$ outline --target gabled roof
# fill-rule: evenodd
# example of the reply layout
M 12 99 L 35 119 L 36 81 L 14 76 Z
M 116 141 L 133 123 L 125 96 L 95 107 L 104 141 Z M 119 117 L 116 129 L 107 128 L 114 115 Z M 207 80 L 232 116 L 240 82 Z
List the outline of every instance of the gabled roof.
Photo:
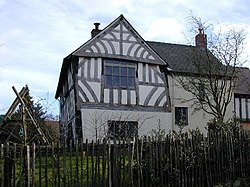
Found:
M 168 69 L 171 71 L 178 73 L 189 73 L 193 74 L 198 72 L 197 68 L 203 66 L 201 65 L 206 64 L 208 60 L 208 56 L 210 57 L 209 62 L 214 61 L 212 62 L 218 63 L 218 60 L 207 50 L 194 46 L 189 45 L 173 44 L 160 42 L 148 41 L 147 42 L 164 60 L 168 62 Z
M 142 38 L 132 26 L 125 18 L 122 14 L 120 16 L 105 28 L 101 32 L 81 46 L 65 58 L 62 66 L 57 90 L 56 94 L 56 98 L 59 97 L 59 93 L 61 89 L 63 80 L 68 66 L 74 56 L 91 57 L 103 57 L 124 59 L 144 62 L 154 64 L 163 65 L 167 65 L 169 70 L 176 73 L 183 73 L 194 74 L 197 70 L 197 66 L 195 66 L 195 63 L 206 63 L 207 55 L 211 57 L 210 61 L 219 62 L 209 51 L 195 46 L 165 43 L 160 42 L 146 41 Z
M 195 54 L 199 54 L 201 55 L 205 53 L 204 49 L 197 48 L 196 46 L 186 45 L 174 44 L 158 42 L 148 41 L 147 42 L 164 60 L 168 62 L 168 69 L 171 71 L 180 73 L 184 73 L 193 74 L 196 72 L 197 68 L 192 61 L 192 56 Z M 234 91 L 235 94 L 239 94 L 250 95 L 250 69 L 245 67 L 241 67 L 236 69 L 237 73 L 237 78 Z M 211 58 L 214 58 L 213 62 L 221 64 L 220 67 L 222 67 L 221 73 L 223 73 L 223 66 L 225 68 L 208 50 L 205 51 L 209 53 L 209 54 Z M 231 76 L 230 70 L 225 70 L 224 72 L 228 72 Z M 200 60 L 203 60 L 207 58 L 207 57 L 203 58 L 200 58 Z
M 161 42 L 147 41 L 147 42 L 164 60 L 168 62 L 168 68 L 175 71 L 180 72 L 193 72 L 194 67 L 192 67 L 192 63 L 189 62 L 190 52 L 192 49 L 190 48 L 196 48 L 193 46 L 184 45 L 165 43 Z
M 124 59 L 144 62 L 153 64 L 166 65 L 166 63 L 144 40 L 126 19 L 123 15 L 121 15 L 105 28 L 101 32 L 74 51 L 72 54 L 76 56 L 93 57 L 106 57 Z
M 139 61 L 154 64 L 163 65 L 167 65 L 167 62 L 162 59 L 146 42 L 125 18 L 123 15 L 121 15 L 99 33 L 94 37 L 89 40 L 81 46 L 66 57 L 64 58 L 60 73 L 59 80 L 55 96 L 55 98 L 58 98 L 60 93 L 62 89 L 62 85 L 67 73 L 67 69 L 72 60 L 75 56 L 88 57 L 104 57 L 124 59 L 128 60 Z

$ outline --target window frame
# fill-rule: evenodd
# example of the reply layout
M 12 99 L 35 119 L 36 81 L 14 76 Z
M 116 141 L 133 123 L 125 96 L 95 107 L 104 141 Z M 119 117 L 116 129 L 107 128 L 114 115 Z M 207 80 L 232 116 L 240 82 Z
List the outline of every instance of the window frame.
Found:
M 111 139 L 131 139 L 137 136 L 138 136 L 138 121 L 123 121 L 113 120 L 109 120 L 108 123 L 108 137 Z M 125 134 L 122 130 L 126 129 Z M 121 128 L 125 125 L 127 127 L 123 128 Z M 127 133 L 130 132 L 130 134 Z
M 205 84 L 204 83 L 200 83 L 198 84 L 198 88 L 199 98 L 200 102 L 204 102 L 205 100 L 205 93 L 206 95 L 205 90 Z
M 137 63 L 130 61 L 125 60 L 109 59 L 104 59 L 103 73 L 104 79 L 104 88 L 115 88 L 130 89 L 134 89 L 136 88 L 137 70 Z M 117 81 L 117 79 L 114 79 L 115 77 L 119 79 L 118 80 L 118 82 L 114 82 L 114 80 Z M 111 83 L 106 80 L 108 80 L 108 76 L 110 80 L 111 78 Z M 130 84 L 129 81 L 132 81 Z M 109 67 L 110 69 L 107 68 Z M 123 83 L 126 82 L 125 84 Z M 132 68 L 132 72 L 131 70 Z M 123 78 L 123 82 L 122 80 Z
M 249 112 L 250 108 L 250 95 L 246 95 L 236 94 L 234 96 L 234 109 L 236 116 L 237 117 L 243 122 L 250 122 L 250 116 Z M 238 103 L 237 101 L 238 99 Z
M 180 126 L 178 127 L 183 127 L 188 125 L 188 119 L 189 121 L 188 112 L 188 107 L 184 107 L 180 106 L 182 107 L 175 107 L 175 125 Z M 186 116 L 183 116 L 183 112 L 187 113 L 185 114 L 184 115 Z M 181 112 L 182 114 L 180 114 Z

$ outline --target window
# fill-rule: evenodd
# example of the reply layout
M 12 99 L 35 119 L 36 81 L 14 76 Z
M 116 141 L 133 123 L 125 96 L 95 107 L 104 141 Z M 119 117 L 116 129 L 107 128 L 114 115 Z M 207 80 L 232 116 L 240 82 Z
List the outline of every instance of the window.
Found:
M 136 121 L 108 121 L 108 131 L 109 137 L 113 139 L 126 138 L 132 138 L 137 136 L 138 134 L 138 122 Z
M 205 85 L 201 83 L 199 83 L 198 88 L 199 95 L 199 99 L 200 101 L 204 101 L 205 97 Z
M 175 110 L 175 124 L 181 127 L 188 125 L 188 107 L 176 107 Z
M 123 87 L 127 88 L 128 87 L 135 88 L 136 68 L 136 64 L 132 62 L 115 60 L 105 60 L 104 74 L 105 76 L 105 86 L 108 87 Z
M 235 95 L 235 110 L 236 116 L 240 118 L 241 121 L 245 122 L 249 122 L 250 120 L 250 96 L 246 95 Z

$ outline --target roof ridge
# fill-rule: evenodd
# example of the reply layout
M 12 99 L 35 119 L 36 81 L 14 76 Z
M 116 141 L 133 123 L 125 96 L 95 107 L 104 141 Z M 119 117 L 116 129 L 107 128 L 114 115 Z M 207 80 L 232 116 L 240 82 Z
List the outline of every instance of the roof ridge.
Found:
M 242 69 L 250 70 L 250 68 L 248 67 L 244 67 L 246 66 L 242 67 L 237 67 L 235 68 Z
M 184 44 L 172 43 L 165 42 L 153 41 L 147 41 L 145 42 L 153 43 L 164 44 L 171 45 L 175 45 L 189 47 L 195 47 L 197 46 Z

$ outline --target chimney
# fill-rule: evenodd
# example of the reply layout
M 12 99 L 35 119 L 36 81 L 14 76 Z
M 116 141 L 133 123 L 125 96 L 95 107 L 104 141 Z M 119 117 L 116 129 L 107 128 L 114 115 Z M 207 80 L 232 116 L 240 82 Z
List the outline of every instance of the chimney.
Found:
M 95 27 L 91 32 L 91 37 L 93 38 L 94 37 L 102 31 L 103 30 L 99 30 L 99 27 L 100 23 L 94 23 Z
M 206 48 L 207 46 L 207 37 L 205 33 L 204 35 L 204 32 L 202 28 L 197 29 L 199 30 L 199 32 L 195 37 L 195 42 L 197 47 L 202 48 Z

